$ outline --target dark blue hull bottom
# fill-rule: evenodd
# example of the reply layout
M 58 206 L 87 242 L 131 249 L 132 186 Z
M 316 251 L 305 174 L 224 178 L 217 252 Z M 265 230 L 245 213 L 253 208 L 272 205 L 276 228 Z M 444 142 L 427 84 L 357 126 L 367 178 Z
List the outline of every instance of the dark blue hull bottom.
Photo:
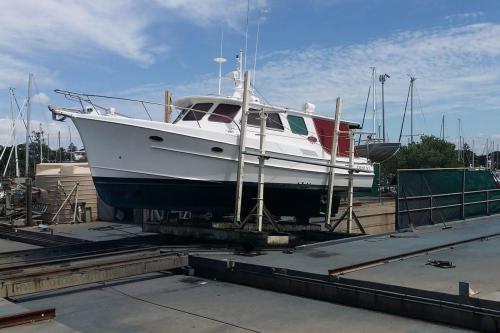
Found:
M 101 198 L 109 205 L 122 208 L 138 208 L 176 210 L 186 210 L 198 212 L 211 212 L 218 215 L 234 213 L 234 207 L 236 186 L 235 182 L 211 182 L 165 179 L 166 180 L 148 179 L 110 178 L 94 177 L 94 183 Z M 265 184 L 265 205 L 274 215 L 295 216 L 300 219 L 320 215 L 320 211 L 324 211 L 324 200 L 327 188 L 318 186 L 282 184 Z M 247 213 L 256 204 L 257 188 L 255 183 L 245 183 L 243 191 L 242 204 L 243 213 Z M 338 209 L 338 197 L 334 202 L 334 212 Z

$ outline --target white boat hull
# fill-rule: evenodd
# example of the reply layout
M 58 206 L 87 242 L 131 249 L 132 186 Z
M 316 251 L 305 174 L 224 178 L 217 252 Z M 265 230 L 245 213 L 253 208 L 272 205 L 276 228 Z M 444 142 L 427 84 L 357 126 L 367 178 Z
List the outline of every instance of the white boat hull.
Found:
M 119 207 L 179 209 L 191 210 L 211 208 L 230 212 L 234 204 L 238 149 L 238 133 L 225 132 L 221 133 L 195 128 L 185 128 L 175 125 L 134 119 L 83 114 L 72 114 L 72 118 L 84 143 L 95 184 L 100 196 L 109 204 Z M 272 158 L 267 160 L 264 171 L 265 175 L 266 203 L 273 213 L 281 215 L 295 211 L 309 211 L 308 205 L 318 206 L 321 196 L 325 194 L 328 180 L 328 167 Z M 270 139 L 266 144 L 266 152 L 275 156 L 327 163 L 330 157 L 317 145 L 304 148 L 294 142 L 274 142 Z M 244 175 L 244 206 L 249 210 L 250 201 L 256 197 L 256 186 L 258 171 L 258 157 L 246 155 Z M 363 159 L 357 159 L 355 166 L 369 172 L 354 173 L 354 187 L 359 190 L 370 190 L 373 179 L 373 168 Z M 335 169 L 334 187 L 340 191 L 348 186 L 348 172 L 342 169 Z M 257 133 L 250 131 L 247 138 L 247 151 L 257 153 L 258 141 Z M 348 160 L 343 157 L 336 162 L 340 165 L 348 166 Z

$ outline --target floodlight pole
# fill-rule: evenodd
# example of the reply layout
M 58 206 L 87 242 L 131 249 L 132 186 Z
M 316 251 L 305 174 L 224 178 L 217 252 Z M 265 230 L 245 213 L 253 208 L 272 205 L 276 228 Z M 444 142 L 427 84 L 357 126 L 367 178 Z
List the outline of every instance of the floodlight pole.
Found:
M 385 119 L 385 109 L 384 90 L 384 85 L 387 78 L 391 78 L 390 77 L 388 74 L 382 74 L 379 76 L 379 80 L 381 83 L 382 89 L 381 87 L 382 99 L 382 134 L 383 142 L 386 142 L 386 138 Z

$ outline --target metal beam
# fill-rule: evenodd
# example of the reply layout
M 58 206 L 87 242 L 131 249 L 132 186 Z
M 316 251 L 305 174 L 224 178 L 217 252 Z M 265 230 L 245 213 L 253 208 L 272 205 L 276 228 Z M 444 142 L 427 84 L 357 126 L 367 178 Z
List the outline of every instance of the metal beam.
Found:
M 388 313 L 406 317 L 442 323 L 484 332 L 497 332 L 500 316 L 500 303 L 492 301 L 470 298 L 462 298 L 458 295 L 422 290 L 379 283 L 342 278 L 334 278 L 323 275 L 278 268 L 191 256 L 189 265 L 195 269 L 195 275 L 285 293 L 293 295 Z
M 0 278 L 0 297 L 12 297 L 39 292 L 52 290 L 105 281 L 120 278 L 148 273 L 174 269 L 188 265 L 188 256 L 184 253 L 163 253 L 159 251 L 152 254 L 136 254 L 133 256 L 119 256 L 115 258 L 110 258 L 106 260 L 82 260 L 70 265 L 37 267 L 37 269 L 17 272 L 5 273 Z
M 55 318 L 55 308 L 47 308 L 49 309 L 34 310 L 3 316 L 0 317 L 0 329 L 17 326 L 25 324 L 29 324 L 35 322 L 43 321 Z

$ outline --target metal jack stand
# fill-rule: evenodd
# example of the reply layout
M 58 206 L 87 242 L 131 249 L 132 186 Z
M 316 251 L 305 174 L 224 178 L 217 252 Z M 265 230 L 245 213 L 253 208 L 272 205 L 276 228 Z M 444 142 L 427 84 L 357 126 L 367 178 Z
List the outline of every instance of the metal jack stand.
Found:
M 350 168 L 348 172 L 349 173 L 348 186 L 348 206 L 346 210 L 336 222 L 331 227 L 327 226 L 330 231 L 334 231 L 339 224 L 347 217 L 347 233 L 350 234 L 352 227 L 352 221 L 354 221 L 362 233 L 366 235 L 366 232 L 355 213 L 353 210 L 353 200 L 354 184 L 353 180 L 354 155 L 354 143 L 356 132 L 350 129 L 349 134 L 349 166 Z
M 263 214 L 267 218 L 269 222 L 273 227 L 276 232 L 281 232 L 281 230 L 270 212 L 265 205 L 263 205 L 262 210 L 263 210 Z M 255 211 L 256 212 L 258 208 L 258 204 L 256 204 L 249 213 L 246 217 L 241 224 L 241 228 L 245 228 L 244 227 L 249 221 L 251 216 L 255 215 Z M 262 231 L 262 224 L 260 226 L 260 230 L 258 231 Z
M 272 224 L 276 232 L 281 232 L 277 224 L 274 220 L 269 210 L 265 207 L 264 200 L 264 169 L 266 157 L 265 156 L 265 141 L 266 131 L 267 115 L 264 109 L 261 109 L 259 115 L 260 113 L 260 146 L 258 159 L 259 159 L 258 187 L 258 192 L 257 203 L 252 209 L 248 215 L 244 220 L 241 225 L 242 229 L 248 221 L 251 215 L 257 215 L 257 231 L 262 233 L 262 228 L 264 219 L 263 216 L 267 217 L 268 221 Z

